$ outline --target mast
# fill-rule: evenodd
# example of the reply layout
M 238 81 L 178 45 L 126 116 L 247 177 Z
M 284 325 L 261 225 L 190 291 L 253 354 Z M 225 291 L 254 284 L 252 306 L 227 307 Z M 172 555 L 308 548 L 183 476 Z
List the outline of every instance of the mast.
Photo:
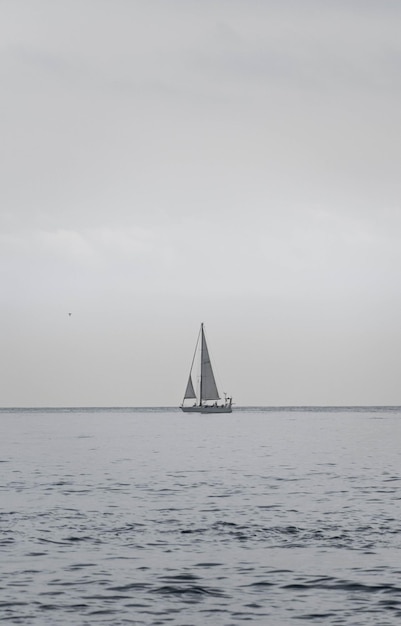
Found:
M 204 334 L 203 323 L 201 323 L 201 342 L 200 361 L 201 365 L 203 362 L 203 352 L 204 338 Z M 200 377 L 199 394 L 199 404 L 201 407 L 202 403 L 202 364 L 201 367 Z

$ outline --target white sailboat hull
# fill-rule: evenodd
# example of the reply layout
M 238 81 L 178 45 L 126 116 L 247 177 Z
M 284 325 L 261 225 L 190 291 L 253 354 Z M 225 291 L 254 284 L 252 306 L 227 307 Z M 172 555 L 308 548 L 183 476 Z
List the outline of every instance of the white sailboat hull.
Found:
M 218 407 L 210 406 L 206 406 L 202 408 L 201 412 L 202 414 L 211 413 L 232 413 L 232 407 L 230 406 L 216 406 Z
M 192 407 L 188 406 L 181 406 L 180 408 L 183 412 L 190 413 L 198 413 L 207 414 L 212 413 L 210 414 L 221 413 L 232 413 L 232 409 L 231 405 L 215 406 L 211 406 L 205 405 L 201 406 L 197 405 Z
M 193 407 L 187 406 L 180 406 L 180 408 L 183 412 L 192 413 L 196 413 L 194 412 L 201 413 L 202 411 L 202 407 L 198 406 L 191 406 Z

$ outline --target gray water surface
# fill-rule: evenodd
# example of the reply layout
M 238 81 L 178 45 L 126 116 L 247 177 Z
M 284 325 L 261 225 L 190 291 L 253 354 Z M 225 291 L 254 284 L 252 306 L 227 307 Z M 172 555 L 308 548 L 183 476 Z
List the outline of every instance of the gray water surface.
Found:
M 184 626 L 254 624 L 399 625 L 401 617 L 401 409 L 305 409 L 239 410 L 230 415 L 185 415 L 175 410 L 103 409 L 43 410 L 0 410 L 0 620 L 7 624 L 58 625 L 132 624 Z

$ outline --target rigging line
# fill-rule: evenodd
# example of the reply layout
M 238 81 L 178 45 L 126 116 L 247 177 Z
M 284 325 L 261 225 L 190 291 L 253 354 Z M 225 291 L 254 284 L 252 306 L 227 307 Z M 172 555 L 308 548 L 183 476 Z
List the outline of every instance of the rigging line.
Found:
M 199 341 L 200 340 L 201 328 L 199 331 L 197 340 L 191 364 L 189 376 L 192 378 L 192 372 L 195 359 L 197 352 Z

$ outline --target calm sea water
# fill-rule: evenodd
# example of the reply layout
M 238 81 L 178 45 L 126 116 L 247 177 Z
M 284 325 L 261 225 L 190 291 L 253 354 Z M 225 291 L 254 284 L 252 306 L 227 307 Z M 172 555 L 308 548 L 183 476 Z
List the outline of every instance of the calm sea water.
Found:
M 0 618 L 5 624 L 53 625 L 168 625 L 177 626 L 257 624 L 400 625 L 401 613 L 401 408 L 239 410 L 231 415 L 186 415 L 174 410 L 104 409 L 45 410 L 0 410 Z

